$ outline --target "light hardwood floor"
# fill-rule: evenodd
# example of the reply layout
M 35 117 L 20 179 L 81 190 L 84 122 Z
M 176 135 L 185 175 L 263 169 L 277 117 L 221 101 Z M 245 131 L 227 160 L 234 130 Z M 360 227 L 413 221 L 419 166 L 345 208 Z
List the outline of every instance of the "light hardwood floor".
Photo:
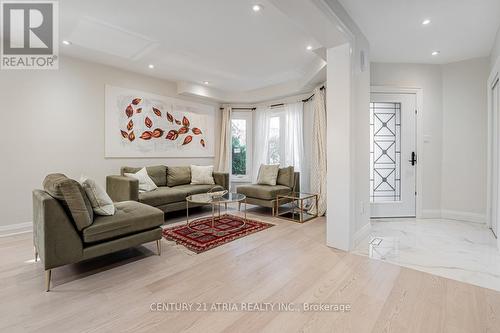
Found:
M 268 218 L 267 211 L 255 210 L 249 217 L 273 222 L 276 226 L 198 255 L 191 254 L 179 246 L 163 241 L 162 257 L 157 256 L 155 242 L 76 265 L 71 265 L 54 270 L 52 292 L 44 293 L 43 270 L 41 263 L 33 263 L 32 241 L 30 233 L 0 238 L 0 332 L 267 332 L 500 332 L 500 293 L 432 275 L 332 249 L 325 245 L 325 220 L 321 218 L 302 224 Z M 349 312 L 152 312 L 149 306 L 154 302 L 168 303 L 260 302 L 309 303 L 349 303 L 353 309 Z

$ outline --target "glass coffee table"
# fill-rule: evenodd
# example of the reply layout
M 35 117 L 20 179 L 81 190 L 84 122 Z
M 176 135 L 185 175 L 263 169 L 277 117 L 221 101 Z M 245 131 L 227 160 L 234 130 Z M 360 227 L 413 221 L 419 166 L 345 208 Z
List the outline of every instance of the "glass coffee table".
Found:
M 305 193 L 297 192 L 293 192 L 285 195 L 278 195 L 276 200 L 277 204 L 276 211 L 276 217 L 277 217 L 301 223 L 314 219 L 318 216 L 316 208 L 316 214 L 309 214 L 304 205 L 304 201 L 309 200 L 315 200 L 316 207 L 318 207 L 318 195 L 316 194 Z M 286 208 L 280 213 L 279 207 L 284 204 L 284 205 L 288 205 L 288 209 Z M 280 204 L 281 201 L 283 204 Z
M 242 194 L 229 192 L 220 197 L 214 196 L 210 193 L 197 194 L 186 197 L 186 219 L 187 227 L 192 231 L 212 234 L 221 232 L 214 227 L 216 223 L 221 217 L 221 205 L 224 205 L 225 209 L 225 214 L 227 214 L 227 205 L 233 203 L 244 203 L 244 217 L 241 224 L 229 230 L 224 230 L 224 232 L 236 231 L 242 228 L 246 225 L 247 215 L 246 196 Z M 211 227 L 201 230 L 192 228 L 194 224 L 202 219 L 189 220 L 189 203 L 200 205 L 201 204 L 210 204 L 212 207 L 212 216 Z

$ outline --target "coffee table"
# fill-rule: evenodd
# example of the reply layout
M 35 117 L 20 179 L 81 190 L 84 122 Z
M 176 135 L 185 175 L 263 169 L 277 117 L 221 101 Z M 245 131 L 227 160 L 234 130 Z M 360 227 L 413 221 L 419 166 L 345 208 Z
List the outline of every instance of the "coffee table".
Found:
M 226 231 L 225 232 L 238 230 L 242 228 L 246 225 L 247 215 L 246 196 L 238 193 L 229 192 L 220 197 L 215 197 L 209 193 L 197 194 L 186 197 L 186 219 L 187 227 L 192 231 L 212 234 L 221 232 L 214 227 L 217 220 L 220 220 L 221 216 L 221 205 L 224 205 L 226 214 L 227 214 L 227 205 L 233 203 L 244 203 L 244 217 L 241 225 Z M 211 228 L 207 228 L 202 230 L 195 229 L 191 226 L 201 219 L 195 219 L 189 222 L 189 203 L 198 204 L 210 204 L 212 207 L 212 219 Z

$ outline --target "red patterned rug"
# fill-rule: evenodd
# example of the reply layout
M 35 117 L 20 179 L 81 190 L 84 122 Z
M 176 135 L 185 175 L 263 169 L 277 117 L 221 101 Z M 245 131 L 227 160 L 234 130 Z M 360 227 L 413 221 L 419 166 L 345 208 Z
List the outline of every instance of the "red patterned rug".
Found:
M 200 253 L 248 235 L 268 228 L 274 226 L 273 224 L 247 219 L 245 225 L 240 228 L 245 219 L 237 216 L 226 214 L 216 221 L 214 230 L 212 230 L 212 218 L 208 217 L 202 218 L 192 223 L 190 228 L 185 224 L 179 226 L 163 229 L 163 236 L 168 240 L 174 241 L 178 244 L 183 245 L 193 252 Z

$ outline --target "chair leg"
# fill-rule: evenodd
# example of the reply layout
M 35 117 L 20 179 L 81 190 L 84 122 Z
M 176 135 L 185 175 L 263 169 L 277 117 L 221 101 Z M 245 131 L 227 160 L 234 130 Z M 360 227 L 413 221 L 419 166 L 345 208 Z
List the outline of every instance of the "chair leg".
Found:
M 158 256 L 161 256 L 161 240 L 158 240 L 156 241 L 157 247 Z
M 34 257 L 35 255 L 34 261 L 37 262 L 39 257 L 38 252 L 35 246 L 34 249 Z
M 46 270 L 45 273 L 46 290 L 46 292 L 49 292 L 50 291 L 51 275 L 51 270 L 49 269 L 50 270 Z
M 241 211 L 241 202 L 238 202 L 238 211 Z

